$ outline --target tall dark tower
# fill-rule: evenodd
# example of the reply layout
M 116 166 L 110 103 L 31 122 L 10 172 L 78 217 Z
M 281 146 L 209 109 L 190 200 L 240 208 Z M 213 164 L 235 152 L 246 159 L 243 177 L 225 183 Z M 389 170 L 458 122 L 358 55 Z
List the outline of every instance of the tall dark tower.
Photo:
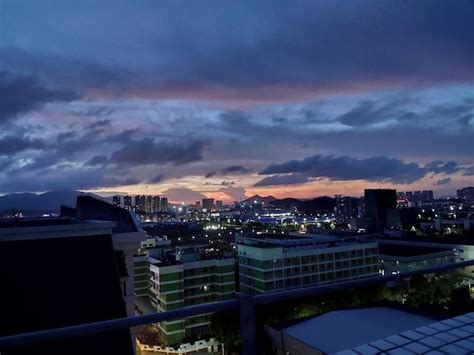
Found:
M 365 189 L 365 217 L 367 218 L 370 227 L 376 230 L 383 230 L 387 225 L 387 211 L 396 208 L 397 204 L 396 190 L 392 189 Z

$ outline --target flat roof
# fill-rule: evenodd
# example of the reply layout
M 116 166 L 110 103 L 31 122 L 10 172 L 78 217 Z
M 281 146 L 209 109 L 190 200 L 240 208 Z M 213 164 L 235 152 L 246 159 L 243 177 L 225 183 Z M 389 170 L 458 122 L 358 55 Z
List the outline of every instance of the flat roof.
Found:
M 404 245 L 399 244 L 379 243 L 379 254 L 382 255 L 396 256 L 405 257 L 411 257 L 450 251 L 452 250 L 450 248 L 442 247 L 439 248 L 435 247 L 422 246 Z
M 281 330 L 294 338 L 326 353 L 333 353 L 347 349 L 349 349 L 411 329 L 416 328 L 432 323 L 434 319 L 387 307 L 375 307 L 371 308 L 353 309 L 348 310 L 332 311 L 310 319 Z
M 345 239 L 337 236 L 328 235 L 304 236 L 269 234 L 259 234 L 257 235 L 247 236 L 245 235 L 237 237 L 237 244 L 242 245 L 246 245 L 261 248 L 293 247 L 303 247 L 308 246 L 319 247 L 338 246 L 362 244 L 376 241 L 375 239 L 371 240 L 372 239 L 360 238 L 354 237 Z
M 361 345 L 355 348 L 345 350 L 341 353 L 350 354 L 416 354 L 420 353 L 429 354 L 474 354 L 474 342 L 472 342 L 472 338 L 474 323 L 474 311 L 463 315 L 433 323 L 390 336 L 367 344 Z
M 68 225 L 75 223 L 74 219 L 67 217 L 45 217 L 43 218 L 20 218 L 4 219 L 0 219 L 0 228 L 12 228 L 37 227 L 47 226 Z
M 19 240 L 42 239 L 49 239 L 69 237 L 100 236 L 112 234 L 112 229 L 115 225 L 115 222 L 103 221 L 84 221 L 77 223 L 74 221 L 70 223 L 66 221 L 61 221 L 58 223 L 45 219 L 45 221 L 31 221 L 24 223 L 18 223 L 14 224 L 6 223 L 0 228 L 0 242 Z

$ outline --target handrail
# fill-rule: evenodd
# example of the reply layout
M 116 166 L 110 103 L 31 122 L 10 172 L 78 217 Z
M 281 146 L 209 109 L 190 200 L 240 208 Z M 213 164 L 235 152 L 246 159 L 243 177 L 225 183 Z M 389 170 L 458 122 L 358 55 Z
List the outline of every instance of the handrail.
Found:
M 255 330 L 255 324 L 249 324 L 249 320 L 254 321 L 254 305 L 278 302 L 290 299 L 299 298 L 351 288 L 380 284 L 392 281 L 402 280 L 410 277 L 447 271 L 466 267 L 474 265 L 474 259 L 461 262 L 453 263 L 391 275 L 370 277 L 325 285 L 303 287 L 255 295 L 238 294 L 236 299 L 203 304 L 152 314 L 114 319 L 78 325 L 21 334 L 0 337 L 0 349 L 8 348 L 48 341 L 82 336 L 148 324 L 184 318 L 204 314 L 239 308 L 241 315 L 241 333 L 245 334 L 243 346 L 248 347 L 245 354 L 256 354 L 255 349 L 250 349 L 256 345 L 249 343 Z
M 145 315 L 119 318 L 102 321 L 40 331 L 2 337 L 0 339 L 0 349 L 26 345 L 41 342 L 88 335 L 104 332 L 122 329 L 148 324 L 178 319 L 214 312 L 222 311 L 237 308 L 239 304 L 237 299 L 222 301 L 193 306 L 184 307 L 179 309 L 163 312 Z

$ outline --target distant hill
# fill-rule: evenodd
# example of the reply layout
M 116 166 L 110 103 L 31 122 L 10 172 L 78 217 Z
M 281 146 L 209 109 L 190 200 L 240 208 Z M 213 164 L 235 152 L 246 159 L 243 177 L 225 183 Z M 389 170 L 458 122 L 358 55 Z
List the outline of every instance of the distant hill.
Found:
M 0 212 L 5 213 L 3 212 L 11 211 L 13 207 L 16 211 L 27 212 L 28 215 L 33 215 L 38 214 L 59 212 L 60 205 L 66 205 L 72 207 L 74 207 L 76 203 L 76 196 L 83 194 L 90 195 L 102 199 L 100 196 L 89 193 L 84 193 L 74 190 L 54 190 L 42 194 L 26 193 L 17 193 L 0 196 Z
M 295 208 L 300 212 L 305 213 L 316 213 L 320 212 L 333 211 L 335 206 L 335 202 L 334 198 L 325 196 L 307 200 L 301 200 L 293 198 L 288 198 L 277 200 L 270 201 L 270 205 L 277 207 L 288 209 Z
M 250 197 L 243 201 L 241 202 L 246 203 L 252 203 L 255 201 L 257 201 L 259 203 L 263 203 L 267 204 L 271 202 L 272 201 L 276 200 L 276 198 L 270 195 L 271 196 L 266 196 L 254 195 Z
M 294 198 L 290 198 L 278 199 L 273 196 L 266 196 L 254 195 L 241 202 L 246 203 L 253 203 L 255 200 L 259 203 L 263 203 L 277 207 L 287 209 L 291 209 L 296 208 L 299 212 L 306 213 L 317 213 L 324 212 L 333 211 L 335 206 L 335 202 L 334 198 L 324 196 L 306 200 L 302 200 Z

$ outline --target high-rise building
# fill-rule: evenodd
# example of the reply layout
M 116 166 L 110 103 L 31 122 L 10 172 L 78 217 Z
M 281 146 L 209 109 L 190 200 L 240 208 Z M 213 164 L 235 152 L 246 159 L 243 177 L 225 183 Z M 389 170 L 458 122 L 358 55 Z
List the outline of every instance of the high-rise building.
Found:
M 145 212 L 145 207 L 146 199 L 145 195 L 136 195 L 135 198 L 135 210 L 141 212 Z
M 117 195 L 113 196 L 113 205 L 116 206 L 120 207 L 121 205 L 121 197 L 120 195 Z
M 423 191 L 422 192 L 422 197 L 421 195 L 422 201 L 423 202 L 429 202 L 433 200 L 434 198 L 434 194 L 432 190 L 425 190 Z
M 367 227 L 371 229 L 381 230 L 387 227 L 387 211 L 391 209 L 395 209 L 397 206 L 397 199 L 396 190 L 392 189 L 366 189 L 364 198 L 365 204 L 365 218 L 368 224 Z
M 222 210 L 223 208 L 223 202 L 222 200 L 218 200 L 217 202 L 216 200 L 216 209 L 218 210 Z
M 422 192 L 420 191 L 414 191 L 413 196 L 414 201 L 412 202 L 421 202 L 422 200 Z
M 159 213 L 160 211 L 160 198 L 157 194 L 156 196 L 153 196 L 152 211 L 152 213 Z
M 273 234 L 237 237 L 239 265 L 240 291 L 246 293 L 260 293 L 271 292 L 284 289 L 331 283 L 367 277 L 379 275 L 378 254 L 377 241 L 356 241 L 346 242 L 337 237 L 329 236 L 320 237 L 282 236 L 278 239 Z
M 153 196 L 149 195 L 148 194 L 145 198 L 145 212 L 149 214 L 151 214 L 153 210 L 154 203 L 153 198 Z
M 201 260 L 200 245 L 177 245 L 175 253 L 159 260 L 150 259 L 150 276 L 151 284 L 149 298 L 153 306 L 160 312 L 177 309 L 188 306 L 233 298 L 235 290 L 235 263 L 234 258 Z M 168 345 L 177 345 L 186 337 L 192 335 L 197 336 L 209 333 L 210 314 L 172 321 L 158 323 L 159 333 L 162 341 Z
M 338 223 L 347 223 L 354 219 L 357 219 L 359 216 L 359 203 L 360 199 L 358 198 L 346 196 L 337 195 L 335 199 L 336 206 L 335 207 L 335 218 Z
M 457 197 L 465 200 L 470 202 L 474 202 L 474 187 L 467 187 L 457 190 Z
M 206 198 L 202 199 L 202 206 L 203 210 L 209 211 L 213 209 L 214 209 L 214 198 Z
M 168 211 L 168 199 L 166 197 L 162 197 L 160 200 L 160 212 L 167 213 Z
M 125 209 L 130 211 L 132 208 L 132 200 L 131 196 L 127 196 L 129 195 L 123 197 L 125 198 L 123 199 L 124 203 L 124 207 Z

